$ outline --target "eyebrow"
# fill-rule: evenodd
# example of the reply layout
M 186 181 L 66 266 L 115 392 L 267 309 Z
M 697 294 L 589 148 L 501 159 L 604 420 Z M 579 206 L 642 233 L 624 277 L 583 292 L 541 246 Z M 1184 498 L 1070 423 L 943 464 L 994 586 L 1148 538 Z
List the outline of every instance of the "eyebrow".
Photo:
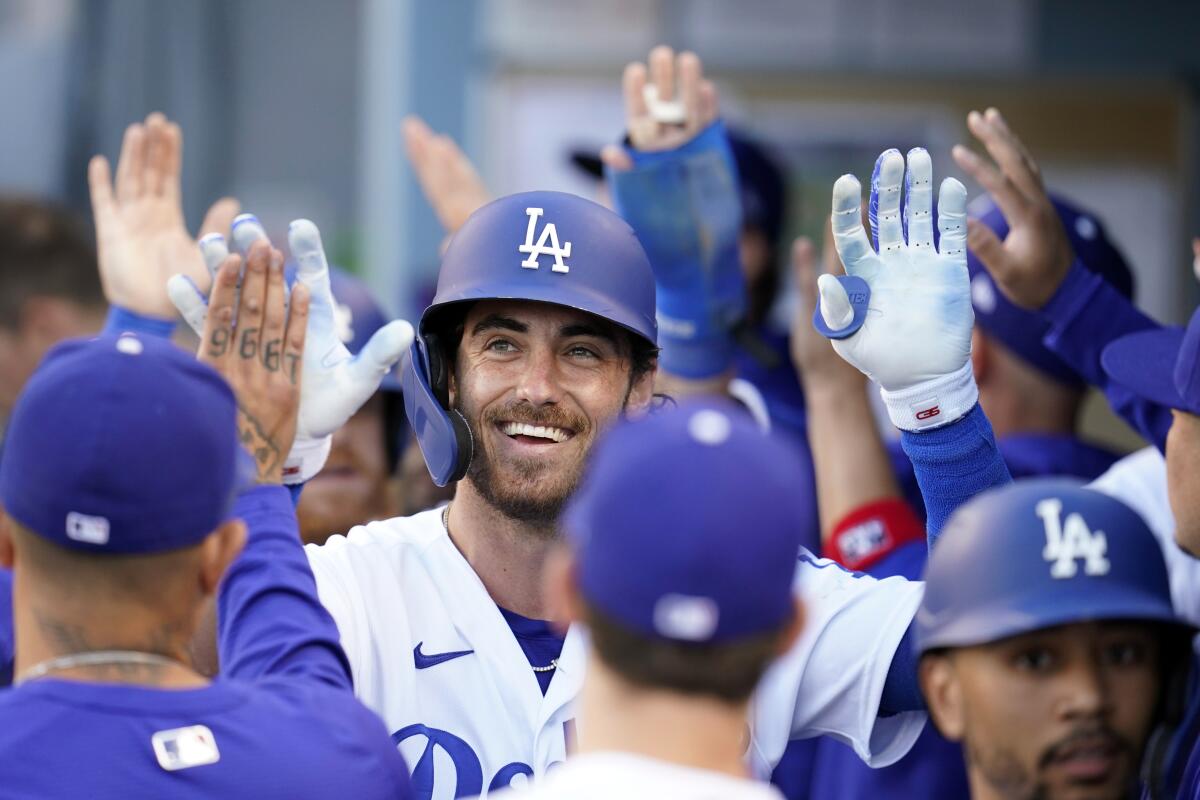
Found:
M 600 339 L 608 343 L 615 349 L 619 349 L 619 342 L 613 332 L 604 327 L 588 323 L 573 323 L 562 326 L 557 334 L 562 338 L 581 337 L 592 337 Z M 504 330 L 520 333 L 527 333 L 530 328 L 527 324 L 513 318 L 498 314 L 490 314 L 482 319 L 472 328 L 471 335 L 474 336 L 494 330 Z
M 563 326 L 559 332 L 560 337 L 566 338 L 577 337 L 592 337 L 600 339 L 610 344 L 614 349 L 619 350 L 619 344 L 613 332 L 603 327 L 586 323 L 576 323 Z
M 512 318 L 497 314 L 491 314 L 481 320 L 473 327 L 472 332 L 473 336 L 492 330 L 506 330 L 519 333 L 528 333 L 528 325 Z

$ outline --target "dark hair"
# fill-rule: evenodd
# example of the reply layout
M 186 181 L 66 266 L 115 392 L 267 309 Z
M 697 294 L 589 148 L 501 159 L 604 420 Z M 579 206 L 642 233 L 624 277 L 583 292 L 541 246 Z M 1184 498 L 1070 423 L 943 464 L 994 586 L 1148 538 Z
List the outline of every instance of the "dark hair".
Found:
M 583 620 L 589 630 L 593 650 L 602 662 L 627 681 L 637 686 L 711 697 L 734 703 L 743 702 L 752 694 L 769 665 L 778 655 L 782 629 L 746 637 L 731 643 L 687 643 L 656 639 L 628 629 L 584 601 Z
M 86 307 L 100 307 L 105 301 L 98 275 L 97 257 L 85 229 L 75 217 L 65 209 L 33 200 L 20 198 L 0 198 L 0 324 L 12 330 L 18 326 L 24 304 L 33 297 L 46 296 L 68 299 Z

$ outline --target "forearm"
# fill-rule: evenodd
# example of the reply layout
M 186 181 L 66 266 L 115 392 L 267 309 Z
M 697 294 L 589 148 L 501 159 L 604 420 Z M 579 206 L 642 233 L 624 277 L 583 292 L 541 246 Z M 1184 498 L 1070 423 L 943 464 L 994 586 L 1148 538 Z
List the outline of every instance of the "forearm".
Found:
M 739 263 L 738 240 L 741 224 L 740 201 L 733 158 L 723 126 L 718 121 L 678 148 L 644 153 L 630 148 L 631 170 L 609 170 L 607 177 L 617 212 L 633 227 L 652 264 L 656 280 L 661 372 L 687 380 L 702 381 L 718 378 L 730 369 L 733 358 L 732 328 L 743 318 L 746 295 Z
M 1101 354 L 1108 344 L 1127 334 L 1158 327 L 1158 323 L 1142 313 L 1101 277 L 1076 262 L 1052 297 L 1040 311 L 1051 326 L 1043 341 L 1044 345 L 1076 370 L 1087 382 L 1103 391 L 1112 409 L 1148 440 L 1164 451 L 1167 430 L 1171 423 L 1171 410 L 1140 398 L 1125 387 L 1110 380 L 1101 366 Z
M 925 503 L 927 515 L 926 530 L 931 547 L 950 515 L 967 500 L 992 487 L 1010 483 L 1012 479 L 997 447 L 991 424 L 977 403 L 966 415 L 950 424 L 923 432 L 901 431 L 902 447 L 910 459 Z
M 315 582 L 299 537 L 297 521 L 288 490 L 280 486 L 259 486 L 239 496 L 233 513 L 245 521 L 249 530 L 246 547 L 224 577 L 217 600 L 218 646 L 223 675 L 245 679 L 284 674 L 298 676 L 349 689 L 352 685 L 349 665 L 340 645 L 337 627 L 318 599 Z
M 827 543 L 835 526 L 852 512 L 869 503 L 889 498 L 900 498 L 900 493 L 862 382 L 858 380 L 841 386 L 813 381 L 805 382 L 805 396 L 807 416 L 807 432 L 815 473 L 822 542 Z

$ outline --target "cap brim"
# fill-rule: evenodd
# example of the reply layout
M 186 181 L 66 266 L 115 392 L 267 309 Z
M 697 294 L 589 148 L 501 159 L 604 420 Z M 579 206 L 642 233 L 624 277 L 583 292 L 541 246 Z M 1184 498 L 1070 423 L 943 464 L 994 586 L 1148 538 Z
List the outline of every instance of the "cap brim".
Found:
M 1101 357 L 1102 368 L 1110 378 L 1144 399 L 1172 408 L 1190 410 L 1190 406 L 1180 394 L 1174 383 L 1175 367 L 1184 338 L 1184 329 L 1171 327 L 1138 332 L 1121 337 L 1104 348 Z
M 1133 621 L 1166 624 L 1177 628 L 1181 634 L 1194 635 L 1198 628 L 1189 621 L 1177 617 L 1162 598 L 1127 588 L 1105 587 L 1100 591 L 1098 587 L 1075 599 L 1061 592 L 1051 594 L 1041 593 L 979 609 L 967 614 L 960 615 L 943 625 L 931 624 L 936 629 L 932 635 L 921 637 L 917 644 L 919 654 L 937 649 L 981 645 L 1040 630 L 1072 624 L 1105 621 Z

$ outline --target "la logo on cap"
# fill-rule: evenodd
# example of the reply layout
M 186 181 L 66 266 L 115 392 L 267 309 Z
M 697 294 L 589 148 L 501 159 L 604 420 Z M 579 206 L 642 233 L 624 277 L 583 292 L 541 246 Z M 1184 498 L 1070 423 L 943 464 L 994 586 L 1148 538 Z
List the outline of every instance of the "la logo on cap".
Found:
M 1043 550 L 1043 558 L 1051 564 L 1051 577 L 1062 579 L 1075 577 L 1078 571 L 1077 560 L 1084 560 L 1084 573 L 1089 576 L 1102 576 L 1109 572 L 1111 565 L 1106 556 L 1107 542 L 1105 534 L 1101 531 L 1092 532 L 1080 513 L 1069 513 L 1064 523 L 1061 517 L 1062 502 L 1055 498 L 1049 498 L 1038 502 L 1034 512 L 1042 519 L 1045 530 L 1046 544 Z
M 524 269 L 539 269 L 539 258 L 544 255 L 553 256 L 554 260 L 551 271 L 559 273 L 569 273 L 569 266 L 562 260 L 571 256 L 571 242 L 565 242 L 560 246 L 555 223 L 545 222 L 535 243 L 534 239 L 537 232 L 537 220 L 545 213 L 543 208 L 527 208 L 528 222 L 525 242 L 518 247 L 518 251 L 527 254 L 527 258 L 520 263 Z

